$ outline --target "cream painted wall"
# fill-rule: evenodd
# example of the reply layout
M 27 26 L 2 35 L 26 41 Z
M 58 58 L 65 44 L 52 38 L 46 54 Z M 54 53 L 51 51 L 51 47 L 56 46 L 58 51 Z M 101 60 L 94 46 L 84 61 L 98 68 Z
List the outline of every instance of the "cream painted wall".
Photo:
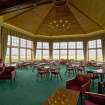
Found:
M 105 0 L 67 0 L 69 1 L 83 12 L 88 16 L 92 18 L 94 20 L 99 24 L 103 26 L 105 29 Z

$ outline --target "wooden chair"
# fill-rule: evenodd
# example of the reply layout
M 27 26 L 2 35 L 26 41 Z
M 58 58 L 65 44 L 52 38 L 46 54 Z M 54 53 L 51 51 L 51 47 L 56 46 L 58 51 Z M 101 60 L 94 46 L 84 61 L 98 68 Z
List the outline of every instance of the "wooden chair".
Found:
M 46 78 L 48 77 L 49 73 L 48 69 L 43 68 L 45 67 L 38 66 L 37 69 L 37 79 L 41 78 L 42 80 L 43 77 Z
M 89 71 L 88 70 L 87 75 L 91 80 L 94 87 L 95 81 L 96 80 L 98 80 L 99 83 L 99 76 L 95 73 L 91 71 Z
M 70 74 L 72 71 L 73 75 L 75 74 L 75 70 L 73 66 L 72 67 L 72 62 L 71 64 L 70 62 L 66 64 L 66 69 L 65 74 Z
M 62 81 L 62 78 L 60 72 L 58 68 L 51 68 L 50 73 L 51 71 L 51 80 L 53 77 L 58 79 L 59 77 Z

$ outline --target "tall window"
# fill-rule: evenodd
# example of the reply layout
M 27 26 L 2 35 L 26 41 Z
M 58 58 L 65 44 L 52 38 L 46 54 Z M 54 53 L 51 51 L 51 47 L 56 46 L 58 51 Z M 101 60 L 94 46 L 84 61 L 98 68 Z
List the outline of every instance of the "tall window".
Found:
M 69 42 L 68 45 L 68 57 L 69 59 L 82 60 L 84 59 L 83 46 L 83 42 Z
M 49 43 L 47 42 L 37 42 L 36 56 L 36 59 L 40 59 L 38 60 L 45 59 L 49 59 Z
M 10 63 L 10 48 L 8 46 L 5 59 L 5 63 Z
M 60 49 L 59 51 L 60 47 L 60 43 L 54 43 L 53 46 L 53 59 L 54 59 L 58 60 L 60 57 Z
M 67 59 L 67 42 L 57 42 L 53 44 L 53 59 L 58 59 L 56 60 L 61 59 Z
M 14 63 L 20 61 L 31 60 L 32 56 L 32 41 L 24 39 L 17 37 L 8 35 L 10 36 L 8 36 L 7 51 L 5 61 L 7 63 Z
M 61 43 L 60 44 L 60 59 L 67 59 L 67 42 L 63 42 Z
M 68 59 L 83 60 L 84 59 L 83 48 L 83 42 L 57 42 L 53 44 L 53 59 Z
M 102 52 L 102 48 L 101 39 L 97 39 L 99 40 L 93 40 L 88 42 L 88 56 L 89 60 L 102 61 L 103 61 Z
M 10 41 L 11 55 L 11 62 L 13 63 L 14 62 L 18 62 L 19 60 L 19 56 L 18 58 L 19 54 L 19 48 L 18 50 L 19 42 L 19 38 L 14 36 L 12 36 L 11 38 L 10 36 Z M 12 44 L 11 42 L 12 39 Z

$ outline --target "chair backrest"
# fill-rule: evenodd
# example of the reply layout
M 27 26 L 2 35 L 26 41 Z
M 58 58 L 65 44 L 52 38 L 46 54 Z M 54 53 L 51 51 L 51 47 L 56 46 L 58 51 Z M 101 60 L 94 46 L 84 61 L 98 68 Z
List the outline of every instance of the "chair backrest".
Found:
M 87 75 L 83 75 L 79 74 L 76 76 L 76 79 L 81 83 L 79 84 L 83 84 L 90 81 L 90 79 Z
M 89 78 L 94 78 L 98 75 L 97 74 L 91 71 L 88 71 L 87 74 Z

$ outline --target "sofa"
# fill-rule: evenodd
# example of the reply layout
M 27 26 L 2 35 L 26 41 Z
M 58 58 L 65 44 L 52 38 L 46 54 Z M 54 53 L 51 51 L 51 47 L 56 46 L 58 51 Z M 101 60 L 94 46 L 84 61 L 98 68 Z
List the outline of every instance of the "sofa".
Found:
M 12 80 L 10 81 L 15 80 L 16 74 L 16 72 L 15 67 L 11 66 L 6 66 L 4 67 L 0 67 L 0 80 Z
M 90 82 L 90 78 L 89 78 L 85 75 L 78 74 L 74 79 L 66 81 L 66 88 L 69 89 L 76 90 L 77 91 L 81 91 L 79 92 L 83 93 L 87 91 L 89 91 L 90 87 L 91 82 L 90 84 L 91 80 Z

